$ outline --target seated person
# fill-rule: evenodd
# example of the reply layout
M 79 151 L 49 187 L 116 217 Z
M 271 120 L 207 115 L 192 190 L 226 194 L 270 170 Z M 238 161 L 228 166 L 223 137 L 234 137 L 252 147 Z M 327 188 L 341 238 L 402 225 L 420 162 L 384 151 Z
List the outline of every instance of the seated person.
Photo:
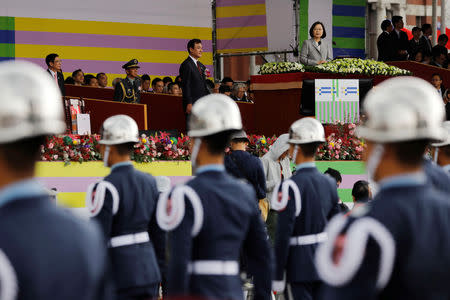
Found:
M 64 82 L 65 84 L 69 84 L 74 85 L 74 83 L 75 83 L 73 78 L 70 76 L 66 78 Z
M 240 83 L 234 83 L 233 85 L 231 98 L 236 101 L 248 102 L 247 98 L 245 96 L 245 89 L 244 84 Z
M 164 83 L 162 79 L 158 77 L 157 76 L 154 80 L 153 78 L 152 85 L 153 93 L 163 93 L 164 87 Z
M 85 74 L 85 78 L 84 82 L 86 86 L 95 87 L 99 87 L 97 78 L 93 75 L 91 74 L 87 74 L 86 76 Z
M 430 64 L 430 65 L 442 68 L 445 68 L 445 66 L 447 59 L 447 49 L 443 46 L 437 45 L 433 47 L 432 52 L 432 60 Z
M 441 75 L 437 73 L 435 73 L 434 75 L 433 73 L 431 80 L 431 84 L 434 86 L 441 97 L 442 98 L 444 97 L 445 89 L 442 84 L 443 80 Z
M 226 85 L 224 85 L 222 84 L 219 88 L 219 92 L 220 94 L 224 94 L 230 97 L 231 95 L 231 90 L 230 86 Z
M 221 84 L 224 85 L 226 85 L 230 87 L 230 89 L 231 89 L 234 83 L 233 79 L 230 77 L 224 77 L 222 80 Z
M 168 94 L 171 94 L 177 96 L 182 96 L 182 93 L 178 83 L 172 82 L 173 83 L 169 83 L 168 88 Z
M 144 92 L 151 92 L 150 86 L 151 84 L 151 79 L 149 75 L 147 74 L 145 74 L 141 76 L 141 91 Z
M 108 79 L 107 75 L 103 72 L 99 72 L 96 77 L 98 81 L 98 86 L 102 88 L 106 88 L 108 84 Z
M 82 70 L 80 69 L 78 69 L 73 72 L 71 77 L 72 77 L 74 81 L 74 85 L 80 86 L 84 84 L 84 74 Z

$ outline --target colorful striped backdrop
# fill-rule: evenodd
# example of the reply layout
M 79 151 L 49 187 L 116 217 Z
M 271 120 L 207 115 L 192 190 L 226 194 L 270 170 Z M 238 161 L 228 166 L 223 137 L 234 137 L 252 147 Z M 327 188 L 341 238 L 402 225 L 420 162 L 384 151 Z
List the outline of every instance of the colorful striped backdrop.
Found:
M 265 0 L 217 0 L 216 4 L 217 52 L 222 53 L 244 52 L 253 51 L 264 51 L 268 49 L 267 33 L 266 8 Z
M 107 73 L 110 85 L 113 78 L 125 76 L 121 65 L 133 58 L 138 59 L 141 67 L 140 74 L 148 73 L 152 78 L 159 76 L 177 76 L 179 72 L 179 66 L 187 56 L 186 46 L 189 39 L 198 37 L 203 41 L 204 52 L 201 60 L 212 72 L 212 39 L 210 27 L 195 27 L 109 22 L 35 18 L 9 17 L 0 17 L 0 60 L 11 59 L 22 59 L 33 62 L 45 67 L 45 56 L 50 53 L 58 53 L 63 61 L 62 66 L 65 77 L 71 75 L 72 71 L 81 68 L 85 74 L 89 73 L 94 74 L 101 72 Z

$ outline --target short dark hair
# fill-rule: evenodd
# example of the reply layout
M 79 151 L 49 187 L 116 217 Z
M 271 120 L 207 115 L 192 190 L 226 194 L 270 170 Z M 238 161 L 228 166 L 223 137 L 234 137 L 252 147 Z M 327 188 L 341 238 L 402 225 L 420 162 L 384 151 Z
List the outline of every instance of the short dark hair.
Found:
M 313 23 L 310 28 L 309 33 L 310 37 L 311 37 L 315 36 L 313 35 L 313 31 L 315 27 L 315 26 L 320 24 L 321 25 L 323 29 L 323 33 L 321 37 L 321 38 L 325 38 L 326 36 L 326 31 L 324 26 L 322 22 L 318 21 L 317 21 Z
M 231 87 L 230 87 L 227 85 L 221 85 L 219 88 L 219 92 L 220 94 L 224 94 L 226 92 L 231 92 Z
M 224 153 L 225 149 L 229 144 L 233 131 L 224 131 L 226 132 L 222 132 L 208 136 L 204 137 L 203 141 L 206 145 L 208 152 L 215 155 Z
M 187 50 L 189 54 L 190 52 L 191 47 L 193 49 L 195 48 L 195 44 L 200 44 L 202 43 L 200 39 L 192 39 L 188 42 L 187 46 Z
M 144 74 L 141 76 L 141 80 L 144 81 L 151 80 L 150 76 L 148 74 Z
M 105 75 L 105 76 L 107 75 L 103 72 L 101 72 L 97 74 L 96 77 L 98 80 L 101 75 Z
M 89 85 L 91 80 L 91 79 L 95 78 L 95 76 L 91 74 L 86 74 L 84 77 L 84 83 L 85 85 Z
M 392 24 L 390 20 L 383 20 L 381 24 L 381 29 L 384 31 Z
M 79 72 L 83 73 L 84 76 L 84 72 L 80 69 L 78 69 L 72 72 L 72 77 L 75 77 Z
M 437 45 L 432 48 L 432 56 L 433 58 L 438 57 L 443 54 L 443 55 L 447 55 L 447 51 L 446 47 L 439 45 Z
M 75 83 L 73 77 L 69 76 L 65 79 L 64 83 L 67 84 L 73 84 Z
M 412 33 L 421 31 L 422 30 L 418 27 L 413 27 L 412 29 Z
M 173 86 L 177 85 L 179 88 L 179 84 L 175 82 L 172 82 L 168 84 L 168 89 L 169 91 L 172 90 Z
M 173 82 L 172 78 L 168 76 L 164 77 L 163 80 L 164 84 Z
M 177 77 L 176 75 L 175 82 L 181 82 L 182 80 L 181 76 L 179 74 Z
M 352 195 L 355 199 L 355 201 L 359 201 L 361 200 L 368 199 L 369 197 L 369 184 L 367 181 L 363 180 L 358 180 L 360 181 L 355 182 L 352 189 Z
M 393 148 L 394 154 L 399 162 L 403 165 L 408 166 L 418 166 L 422 163 L 425 150 L 429 143 L 429 140 L 417 140 L 413 141 L 409 141 L 396 143 L 387 144 Z
M 34 169 L 35 164 L 40 158 L 41 145 L 45 144 L 45 136 L 39 136 L 20 140 L 12 142 L 13 143 L 0 144 L 0 156 L 4 162 L 11 171 L 20 173 L 29 171 Z
M 233 79 L 230 77 L 224 77 L 221 82 L 222 84 L 226 84 L 226 83 L 230 82 L 234 83 Z
M 158 82 L 162 81 L 162 79 L 158 77 L 157 77 L 155 78 L 154 78 L 152 82 L 152 86 L 156 85 Z
M 422 32 L 424 32 L 432 28 L 431 25 L 432 24 L 426 23 L 424 24 L 423 24 L 421 28 Z
M 299 147 L 305 157 L 314 157 L 320 144 L 321 143 L 308 143 L 306 144 L 300 144 Z
M 403 20 L 403 17 L 401 16 L 393 16 L 392 18 L 392 22 L 394 26 L 399 22 Z
M 45 60 L 48 67 L 50 66 L 50 63 L 53 63 L 57 56 L 58 58 L 59 56 L 59 55 L 55 53 L 51 53 L 53 54 L 49 54 L 47 55 Z
M 435 74 L 432 74 L 431 78 L 435 77 L 433 76 L 437 76 L 441 79 L 439 80 L 442 80 L 442 76 L 438 73 L 433 73 Z
M 206 84 L 210 89 L 214 89 L 215 85 L 213 81 L 209 79 L 207 79 L 206 82 Z
M 119 155 L 123 155 L 130 154 L 134 148 L 135 143 L 131 142 L 130 143 L 126 143 L 113 145 L 116 149 L 116 150 Z
M 446 41 L 444 40 L 448 41 L 449 39 L 447 35 L 446 34 L 442 34 L 441 35 L 440 34 L 438 38 L 438 42 L 441 41 Z
M 336 181 L 337 182 L 342 182 L 342 178 L 341 173 L 337 170 L 332 168 L 328 168 L 324 173 L 325 174 L 327 174 L 334 178 Z

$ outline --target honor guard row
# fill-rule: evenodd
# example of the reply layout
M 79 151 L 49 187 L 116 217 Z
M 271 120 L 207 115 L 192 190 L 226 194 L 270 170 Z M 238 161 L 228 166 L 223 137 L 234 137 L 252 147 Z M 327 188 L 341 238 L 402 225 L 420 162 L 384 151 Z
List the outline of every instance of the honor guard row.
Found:
M 138 75 L 138 71 L 139 67 L 137 59 L 133 59 L 128 62 L 121 67 L 126 71 L 127 77 L 121 80 L 116 84 L 115 89 L 114 96 L 114 100 L 120 102 L 135 103 L 139 103 L 140 101 L 141 84 L 141 80 Z

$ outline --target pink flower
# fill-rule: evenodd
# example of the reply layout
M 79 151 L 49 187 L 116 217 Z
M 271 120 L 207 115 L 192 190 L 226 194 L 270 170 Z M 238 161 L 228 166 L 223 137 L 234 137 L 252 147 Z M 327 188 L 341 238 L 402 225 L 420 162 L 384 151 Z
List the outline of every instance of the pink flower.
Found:
M 335 148 L 339 150 L 341 148 L 340 144 L 338 144 L 335 146 L 337 147 Z
M 350 130 L 349 133 L 350 135 L 354 135 L 354 130 Z
M 57 160 L 58 159 L 58 155 L 55 154 L 53 157 L 54 160 Z
M 54 145 L 53 143 L 49 143 L 48 146 L 49 149 L 51 149 L 55 146 Z
M 356 159 L 360 160 L 361 159 L 361 155 L 358 155 L 357 154 Z
M 338 154 L 334 156 L 336 157 L 334 158 L 339 159 L 339 155 Z

